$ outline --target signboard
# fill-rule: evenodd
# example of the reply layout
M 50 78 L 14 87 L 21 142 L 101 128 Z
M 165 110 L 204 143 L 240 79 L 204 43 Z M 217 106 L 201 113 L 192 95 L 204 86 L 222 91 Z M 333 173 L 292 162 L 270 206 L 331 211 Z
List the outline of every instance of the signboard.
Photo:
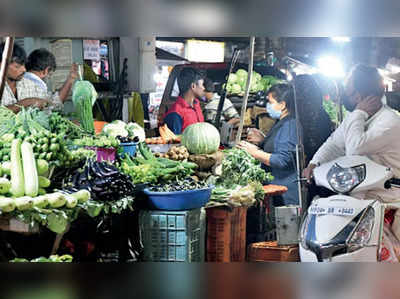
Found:
M 224 62 L 225 50 L 225 43 L 221 42 L 206 41 L 198 40 L 187 40 L 187 60 L 195 62 Z
M 98 40 L 83 40 L 83 44 L 84 58 L 86 60 L 100 60 L 100 41 Z

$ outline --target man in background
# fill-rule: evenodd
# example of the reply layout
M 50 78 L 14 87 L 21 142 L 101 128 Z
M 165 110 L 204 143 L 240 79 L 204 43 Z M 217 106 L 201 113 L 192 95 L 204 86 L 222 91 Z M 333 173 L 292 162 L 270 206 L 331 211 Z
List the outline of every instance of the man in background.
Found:
M 164 116 L 164 123 L 167 124 L 168 128 L 176 134 L 181 134 L 189 125 L 200 122 L 204 122 L 204 118 L 199 101 L 204 95 L 204 80 L 200 72 L 193 68 L 188 67 L 182 69 L 177 79 L 180 94 L 175 102 Z
M 26 61 L 26 53 L 24 49 L 17 44 L 14 44 L 11 60 L 8 65 L 6 71 L 5 85 L 3 93 L 1 96 L 1 105 L 5 106 L 16 113 L 19 112 L 21 106 L 26 107 L 33 106 L 41 109 L 49 104 L 48 99 L 40 98 L 34 96 L 30 97 L 23 95 L 27 90 L 31 90 L 35 88 L 35 84 L 30 80 L 23 77 L 26 71 L 25 65 Z M 5 46 L 5 42 L 0 45 L 0 55 L 2 56 Z
M 214 83 L 207 77 L 204 82 L 205 90 L 205 97 L 207 102 L 204 108 L 204 114 L 206 122 L 214 123 L 216 118 L 218 106 L 219 105 L 220 97 L 215 91 Z M 238 112 L 235 108 L 231 101 L 227 98 L 225 98 L 223 108 L 221 114 L 221 121 L 225 121 L 232 125 L 237 125 L 240 121 L 240 117 Z
M 68 96 L 75 81 L 78 77 L 77 64 L 72 64 L 69 75 L 60 90 L 53 93 L 49 91 L 45 80 L 49 78 L 56 69 L 56 57 L 49 51 L 43 48 L 35 50 L 28 56 L 26 66 L 27 71 L 24 76 L 25 78 L 30 80 L 35 83 L 35 87 L 31 89 L 24 89 L 21 94 L 21 98 L 30 98 L 35 97 L 45 99 L 51 102 L 51 106 L 61 109 Z

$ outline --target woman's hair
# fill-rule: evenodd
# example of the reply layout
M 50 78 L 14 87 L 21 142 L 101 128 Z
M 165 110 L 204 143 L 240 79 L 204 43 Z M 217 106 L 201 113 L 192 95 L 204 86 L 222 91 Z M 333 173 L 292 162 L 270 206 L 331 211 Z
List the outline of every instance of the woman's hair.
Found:
M 295 113 L 294 92 L 293 88 L 291 85 L 284 83 L 274 84 L 268 91 L 267 94 L 272 94 L 275 100 L 279 103 L 283 101 L 286 103 L 286 107 L 289 113 L 290 114 L 294 115 Z

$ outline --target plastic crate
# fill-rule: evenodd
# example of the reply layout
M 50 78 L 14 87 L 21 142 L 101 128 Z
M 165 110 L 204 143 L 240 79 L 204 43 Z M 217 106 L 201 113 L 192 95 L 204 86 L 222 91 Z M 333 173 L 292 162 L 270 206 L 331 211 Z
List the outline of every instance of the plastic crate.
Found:
M 236 207 L 231 210 L 225 209 L 225 208 L 216 207 L 206 209 L 207 217 L 207 262 L 241 262 L 245 261 L 246 255 L 246 223 L 247 207 Z
M 251 244 L 248 249 L 248 261 L 253 262 L 300 262 L 299 251 L 299 245 L 278 245 L 276 240 L 271 242 L 262 242 Z
M 205 214 L 204 209 L 194 209 L 186 211 L 152 211 L 144 210 L 140 212 L 139 219 L 140 233 L 143 246 L 143 255 L 142 259 L 146 261 L 163 262 L 204 262 L 205 234 Z

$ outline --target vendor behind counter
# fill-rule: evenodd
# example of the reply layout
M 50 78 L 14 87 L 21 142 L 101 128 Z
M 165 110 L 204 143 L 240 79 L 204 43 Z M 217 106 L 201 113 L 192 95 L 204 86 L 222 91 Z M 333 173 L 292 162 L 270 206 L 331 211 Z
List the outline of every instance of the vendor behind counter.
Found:
M 181 134 L 189 125 L 200 122 L 204 122 L 204 118 L 199 101 L 204 95 L 204 80 L 200 72 L 193 68 L 187 68 L 181 69 L 181 71 L 177 79 L 180 94 L 175 102 L 164 116 L 164 123 L 176 134 Z

